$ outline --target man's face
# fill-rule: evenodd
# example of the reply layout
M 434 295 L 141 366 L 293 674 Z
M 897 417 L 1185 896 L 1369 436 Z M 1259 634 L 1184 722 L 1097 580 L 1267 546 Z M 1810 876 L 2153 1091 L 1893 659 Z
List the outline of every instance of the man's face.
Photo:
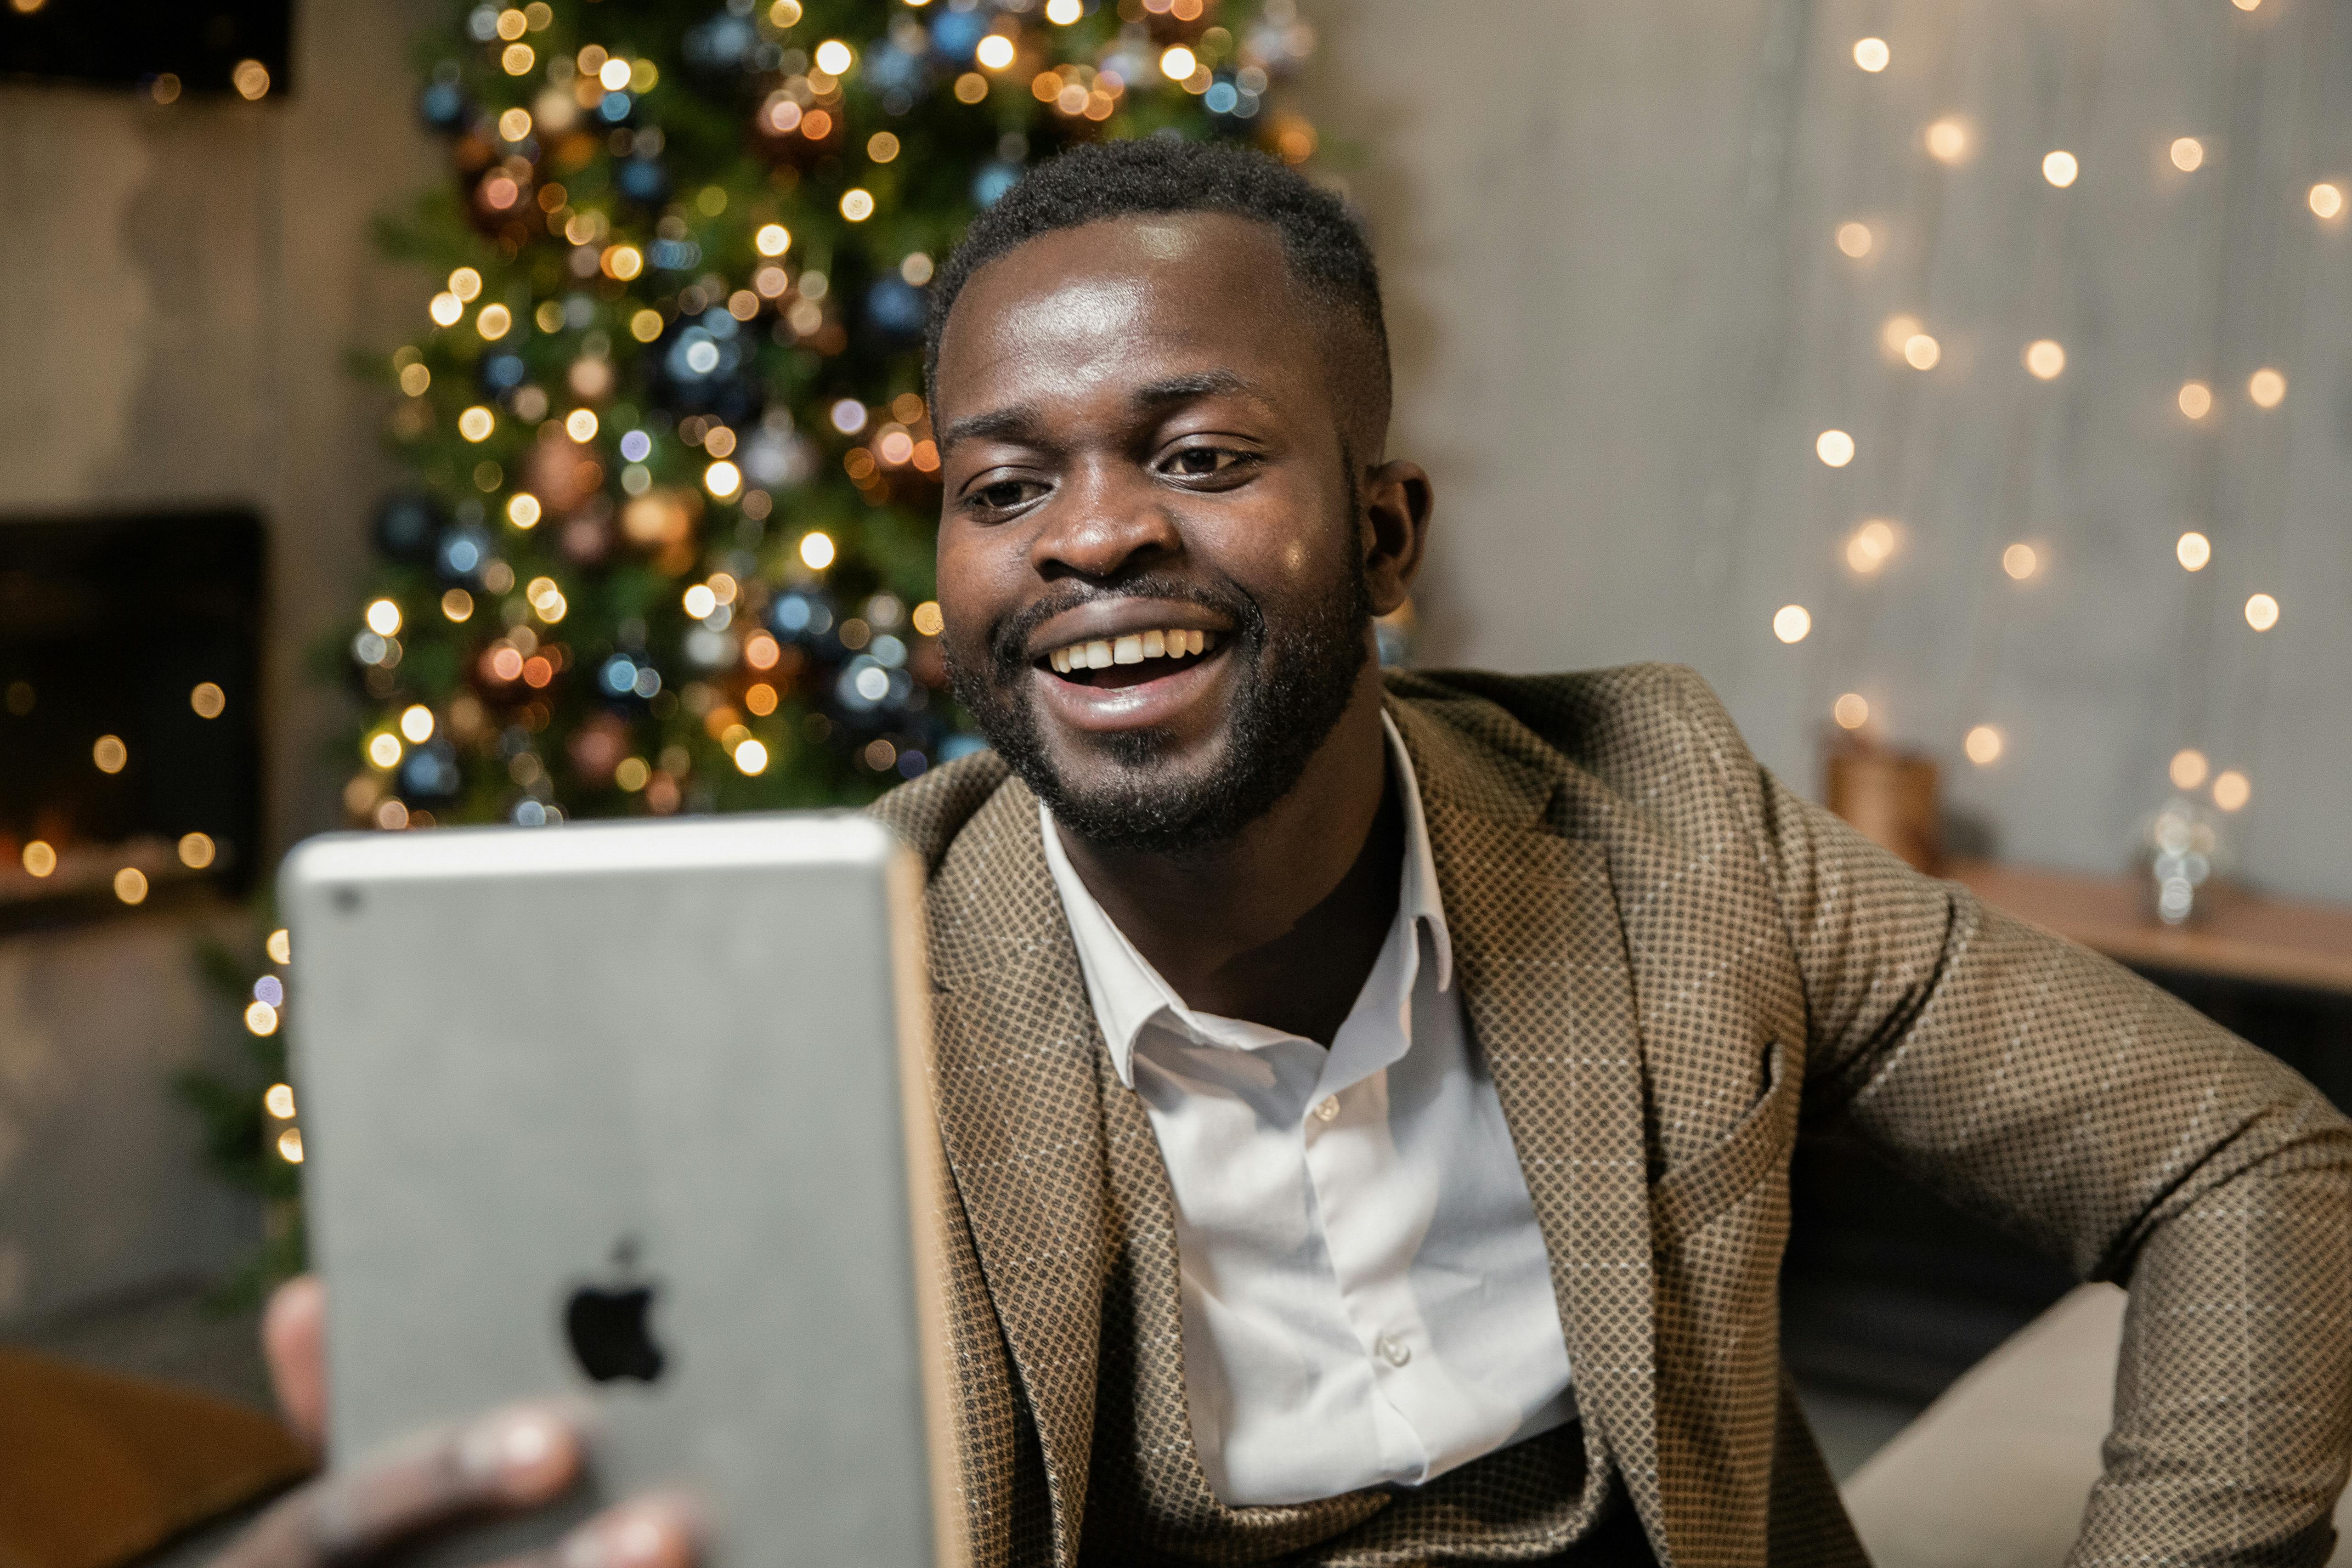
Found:
M 993 743 L 1074 832 L 1104 845 L 1174 853 L 1227 838 L 1286 794 L 1370 673 L 1370 588 L 1351 461 L 1328 383 L 1330 318 L 1289 281 L 1276 231 L 1236 216 L 1198 214 L 1113 220 L 1042 236 L 982 268 L 960 294 L 940 349 L 934 419 L 943 437 L 939 587 L 955 689 Z

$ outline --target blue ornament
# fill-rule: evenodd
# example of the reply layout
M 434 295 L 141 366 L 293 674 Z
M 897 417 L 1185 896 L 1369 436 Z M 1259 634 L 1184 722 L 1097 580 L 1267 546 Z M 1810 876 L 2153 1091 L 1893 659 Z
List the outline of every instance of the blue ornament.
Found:
M 456 796 L 462 789 L 462 774 L 455 749 L 446 739 L 436 737 L 425 744 L 410 750 L 400 765 L 396 775 L 399 791 L 406 798 L 445 799 Z
M 522 384 L 529 374 L 526 363 L 518 355 L 511 353 L 495 353 L 485 356 L 478 370 L 478 378 L 482 388 L 491 397 L 499 397 Z
M 435 565 L 444 579 L 460 584 L 478 584 L 481 572 L 491 558 L 491 543 L 488 533 L 478 527 L 462 526 L 443 533 L 435 553 Z
M 615 187 L 625 199 L 643 206 L 656 206 L 665 200 L 670 189 L 669 177 L 662 165 L 654 159 L 633 157 L 619 162 L 614 175 Z
M 682 53 L 689 65 L 708 72 L 747 68 L 757 55 L 761 39 L 749 19 L 723 12 L 687 30 L 681 41 Z
M 992 207 L 1019 179 L 1023 171 L 1016 165 L 1000 161 L 993 161 L 982 166 L 974 178 L 971 187 L 972 197 L 976 205 L 982 208 Z
M 838 647 L 833 636 L 835 624 L 835 611 L 828 598 L 821 593 L 803 590 L 779 595 L 772 603 L 769 614 L 770 627 L 780 638 L 812 647 L 828 643 Z
M 960 11 L 949 10 L 940 15 L 930 28 L 931 47 L 942 58 L 954 64 L 968 65 L 972 61 L 978 43 L 987 31 L 987 21 L 975 10 Z
M 391 560 L 421 563 L 433 557 L 436 542 L 448 519 L 435 499 L 422 492 L 402 492 L 384 499 L 374 517 L 374 540 L 379 552 Z
M 470 117 L 469 105 L 457 83 L 436 81 L 426 86 L 419 95 L 418 110 L 421 119 L 428 128 L 446 134 L 461 131 Z
M 911 97 L 923 91 L 928 73 L 924 62 L 919 56 L 901 50 L 894 43 L 883 42 L 873 46 L 865 57 L 862 71 L 869 89 L 887 97 L 902 92 Z
M 764 404 L 764 391 L 753 371 L 751 348 L 741 325 L 723 306 L 713 306 L 694 316 L 678 316 L 653 347 L 651 385 L 659 405 L 675 412 L 714 415 L 731 426 L 743 426 L 755 419 Z
M 929 303 L 926 292 L 892 273 L 877 280 L 867 293 L 866 316 L 870 324 L 886 334 L 906 338 L 920 337 L 928 320 Z

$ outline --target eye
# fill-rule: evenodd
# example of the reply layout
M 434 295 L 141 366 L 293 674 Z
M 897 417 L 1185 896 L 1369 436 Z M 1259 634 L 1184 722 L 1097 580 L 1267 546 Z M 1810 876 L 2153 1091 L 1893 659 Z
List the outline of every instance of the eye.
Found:
M 1255 455 L 1231 448 L 1204 446 L 1180 448 L 1162 461 L 1161 471 L 1171 477 L 1187 480 L 1218 479 L 1238 480 L 1257 460 Z
M 976 487 L 965 493 L 963 504 L 967 510 L 985 516 L 1002 516 L 1024 508 L 1045 495 L 1050 487 L 1034 479 L 1007 476 Z

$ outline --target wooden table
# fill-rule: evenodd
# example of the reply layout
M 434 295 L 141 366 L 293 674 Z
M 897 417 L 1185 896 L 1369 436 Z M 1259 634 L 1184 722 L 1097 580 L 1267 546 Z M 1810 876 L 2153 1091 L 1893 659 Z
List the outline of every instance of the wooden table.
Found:
M 2164 927 L 2148 914 L 2140 882 L 2135 878 L 2041 869 L 1985 861 L 1963 861 L 1947 867 L 1944 874 L 1966 885 L 1987 902 L 2130 965 L 2255 983 L 2317 990 L 2352 996 L 2352 908 L 2271 898 L 2227 886 L 2200 890 L 2199 920 L 2184 927 Z

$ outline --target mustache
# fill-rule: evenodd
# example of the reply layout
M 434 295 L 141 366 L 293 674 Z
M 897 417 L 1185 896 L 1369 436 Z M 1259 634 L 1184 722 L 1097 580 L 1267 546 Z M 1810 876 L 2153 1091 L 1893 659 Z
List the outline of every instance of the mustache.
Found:
M 1189 603 L 1210 611 L 1232 624 L 1235 639 L 1249 645 L 1263 640 L 1265 617 L 1255 601 L 1232 585 L 1209 585 L 1168 575 L 1147 573 L 1121 580 L 1113 589 L 1074 584 L 1046 595 L 1003 618 L 992 627 L 988 637 L 989 658 L 998 681 L 1016 680 L 1028 665 L 1027 645 L 1037 628 L 1055 616 L 1083 606 L 1136 597 Z

